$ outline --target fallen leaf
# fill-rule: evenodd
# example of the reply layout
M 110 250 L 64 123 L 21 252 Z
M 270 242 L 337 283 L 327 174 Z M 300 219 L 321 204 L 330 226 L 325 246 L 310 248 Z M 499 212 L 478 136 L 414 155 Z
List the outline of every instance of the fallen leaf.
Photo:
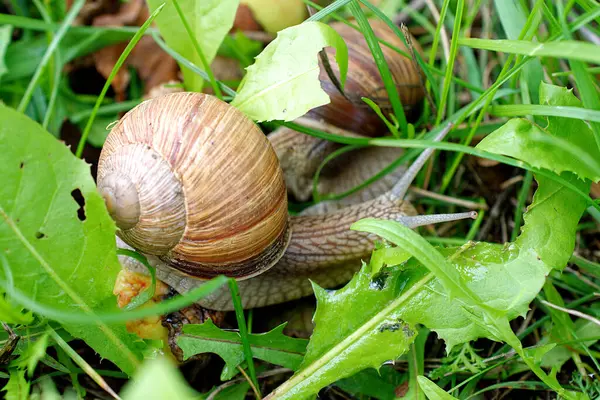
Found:
M 176 62 L 161 49 L 151 37 L 146 36 L 139 41 L 111 83 L 115 93 L 116 101 L 123 101 L 126 97 L 125 92 L 131 79 L 130 73 L 127 67 L 133 67 L 138 73 L 144 84 L 144 88 L 146 95 L 153 88 L 167 82 L 177 80 L 178 76 L 178 68 Z M 122 4 L 115 14 L 106 14 L 95 17 L 92 24 L 96 26 L 140 26 L 148 17 L 148 8 L 143 0 L 133 0 Z M 122 43 L 106 47 L 94 53 L 93 58 L 96 69 L 103 77 L 108 78 L 118 59 L 128 43 Z

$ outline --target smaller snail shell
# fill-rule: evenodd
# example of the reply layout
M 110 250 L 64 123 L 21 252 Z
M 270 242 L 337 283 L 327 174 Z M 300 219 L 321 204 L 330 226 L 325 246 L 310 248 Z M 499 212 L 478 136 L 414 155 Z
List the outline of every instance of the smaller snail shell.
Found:
M 386 89 L 370 50 L 361 32 L 341 22 L 335 22 L 330 25 L 343 37 L 348 47 L 348 71 L 344 91 L 347 98 L 340 93 L 328 75 L 326 69 L 321 65 L 319 78 L 323 89 L 330 95 L 331 103 L 309 111 L 308 116 L 318 120 L 321 119 L 329 124 L 367 136 L 380 136 L 386 127 L 380 117 L 360 98 L 365 97 L 372 99 L 385 113 L 391 112 L 391 106 Z M 398 91 L 400 98 L 405 110 L 409 110 L 415 107 L 424 97 L 424 92 L 420 82 L 420 73 L 415 67 L 411 59 L 404 56 L 384 44 L 380 44 L 383 53 Z M 409 51 L 402 41 L 384 22 L 377 19 L 370 19 L 369 22 L 376 36 L 388 43 L 408 53 Z M 339 69 L 334 60 L 335 50 L 327 47 L 326 51 L 333 73 L 339 77 Z M 422 52 L 417 41 L 413 40 L 413 46 L 418 53 Z
M 163 261 L 189 275 L 200 278 L 209 278 L 222 274 L 240 279 L 254 276 L 273 266 L 284 252 L 289 238 L 286 190 L 281 169 L 274 151 L 261 130 L 237 109 L 211 96 L 198 93 L 174 93 L 146 101 L 127 113 L 111 131 L 102 150 L 98 171 L 98 187 L 106 202 L 108 210 L 120 229 L 118 234 L 126 243 L 145 253 L 157 256 Z

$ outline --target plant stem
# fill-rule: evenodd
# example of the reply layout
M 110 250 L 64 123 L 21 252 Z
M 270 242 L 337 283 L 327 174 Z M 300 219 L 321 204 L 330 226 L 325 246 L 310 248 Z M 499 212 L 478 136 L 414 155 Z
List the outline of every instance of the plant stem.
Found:
M 251 381 L 255 388 L 255 392 L 257 399 L 261 398 L 260 392 L 253 361 L 252 350 L 249 341 L 249 337 L 245 317 L 238 286 L 235 279 L 230 278 L 228 282 L 238 324 L 245 357 L 247 363 Z

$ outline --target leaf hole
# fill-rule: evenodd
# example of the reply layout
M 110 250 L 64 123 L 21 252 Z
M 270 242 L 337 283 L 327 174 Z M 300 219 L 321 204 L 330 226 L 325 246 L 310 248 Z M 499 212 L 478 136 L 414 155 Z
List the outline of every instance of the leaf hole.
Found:
M 75 201 L 76 201 L 79 206 L 79 210 L 78 208 L 77 213 L 78 218 L 81 222 L 86 220 L 85 209 L 85 200 L 80 190 L 81 189 L 76 189 L 71 192 L 71 195 Z
M 45 237 L 46 235 L 43 233 L 39 231 L 37 231 L 35 235 L 35 236 L 37 239 L 41 239 Z
M 23 169 L 25 164 L 22 160 L 22 162 L 20 162 L 19 168 L 22 169 Z

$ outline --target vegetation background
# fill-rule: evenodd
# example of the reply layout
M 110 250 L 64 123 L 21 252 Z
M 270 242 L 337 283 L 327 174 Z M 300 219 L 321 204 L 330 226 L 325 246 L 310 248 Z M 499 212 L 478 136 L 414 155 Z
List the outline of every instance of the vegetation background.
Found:
M 359 0 L 316 1 L 72 0 L 4 0 L 0 5 L 0 143 L 0 318 L 3 324 L 0 373 L 5 398 L 208 398 L 212 399 L 277 398 L 367 399 L 600 398 L 600 302 L 600 205 L 596 199 L 600 194 L 600 4 L 595 0 Z M 290 120 L 323 103 L 316 76 L 300 84 L 294 104 L 289 103 L 289 87 L 281 84 L 284 71 L 315 68 L 321 48 L 335 45 L 337 64 L 346 65 L 339 36 L 322 25 L 337 20 L 353 25 L 364 33 L 393 108 L 379 112 L 390 130 L 387 138 L 352 140 L 305 127 L 301 132 L 351 146 L 395 146 L 413 149 L 381 175 L 428 147 L 439 149 L 410 189 L 420 214 L 454 212 L 466 207 L 479 210 L 477 219 L 420 228 L 416 233 L 398 224 L 364 219 L 353 228 L 376 233 L 392 247 L 382 245 L 348 285 L 330 293 L 315 287 L 315 298 L 227 315 L 220 329 L 210 322 L 187 326 L 178 343 L 187 355 L 203 355 L 176 368 L 161 340 L 142 339 L 127 332 L 126 322 L 173 313 L 228 282 L 218 277 L 199 290 L 153 305 L 154 280 L 127 311 L 119 310 L 112 292 L 119 267 L 114 239 L 115 228 L 94 183 L 99 153 L 112 124 L 147 97 L 173 90 L 205 91 L 231 102 L 269 132 L 285 123 L 278 109 L 283 105 Z M 405 41 L 401 26 L 407 26 L 424 52 L 406 55 L 420 68 L 427 95 L 416 111 L 406 116 L 378 40 L 369 26 L 369 17 L 383 20 Z M 450 122 L 454 124 L 448 139 L 440 144 L 430 139 Z M 311 203 L 290 202 L 290 213 L 325 199 L 317 194 Z M 295 64 L 273 62 L 286 54 L 295 54 Z M 386 281 L 386 290 L 373 291 L 373 281 Z M 302 38 L 292 47 L 284 39 L 292 34 Z

